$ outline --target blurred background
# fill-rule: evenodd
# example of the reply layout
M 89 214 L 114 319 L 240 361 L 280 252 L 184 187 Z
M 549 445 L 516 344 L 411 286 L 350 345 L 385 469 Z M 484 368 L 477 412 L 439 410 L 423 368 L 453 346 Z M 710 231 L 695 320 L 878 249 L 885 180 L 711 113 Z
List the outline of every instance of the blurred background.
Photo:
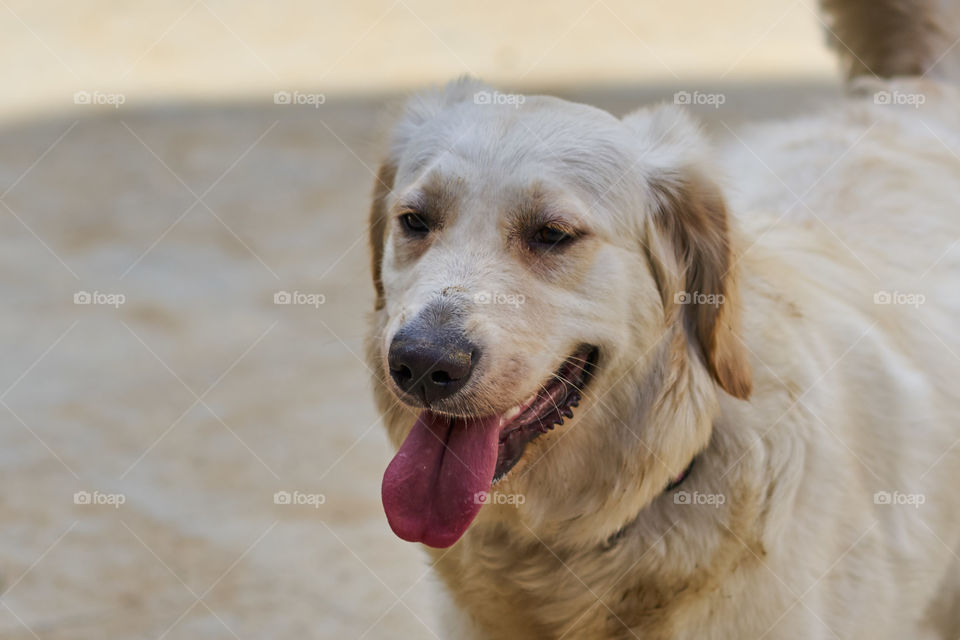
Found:
M 421 550 L 392 536 L 378 500 L 380 479 L 391 454 L 372 404 L 361 339 L 372 302 L 365 229 L 368 198 L 382 143 L 386 109 L 412 91 L 469 72 L 512 91 L 553 93 L 621 113 L 680 93 L 722 95 L 724 101 L 691 105 L 718 138 L 748 120 L 789 114 L 840 92 L 813 0 L 645 0 L 448 2 L 421 0 L 335 2 L 198 0 L 81 2 L 0 0 L 0 345 L 0 639 L 178 638 L 437 638 L 431 598 L 435 585 Z

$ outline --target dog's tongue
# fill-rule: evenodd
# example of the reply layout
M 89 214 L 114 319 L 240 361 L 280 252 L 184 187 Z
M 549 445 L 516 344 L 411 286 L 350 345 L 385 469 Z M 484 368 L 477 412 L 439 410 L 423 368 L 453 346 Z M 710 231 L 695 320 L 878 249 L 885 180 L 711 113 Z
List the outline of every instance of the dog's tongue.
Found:
M 453 419 L 435 414 L 427 410 L 422 412 L 385 472 L 382 484 L 382 501 L 390 527 L 402 539 L 439 548 L 449 547 L 461 537 L 478 512 L 482 504 L 479 494 L 489 491 L 493 479 L 498 453 L 500 420 L 497 416 L 474 420 Z

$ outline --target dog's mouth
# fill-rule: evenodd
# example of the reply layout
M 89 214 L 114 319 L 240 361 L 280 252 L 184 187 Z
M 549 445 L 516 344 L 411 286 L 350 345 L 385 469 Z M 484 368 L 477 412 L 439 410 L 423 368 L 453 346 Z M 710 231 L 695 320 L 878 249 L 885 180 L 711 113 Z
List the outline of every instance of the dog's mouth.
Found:
M 450 546 L 460 538 L 485 502 L 492 483 L 501 479 L 521 460 L 528 443 L 572 417 L 596 366 L 598 349 L 585 345 L 574 352 L 531 398 L 500 415 L 461 417 L 445 415 L 428 410 L 422 411 L 412 429 L 386 470 L 382 486 L 382 498 L 389 524 L 395 533 L 403 539 L 441 548 Z
M 564 422 L 564 418 L 573 418 L 573 409 L 578 406 L 582 398 L 582 393 L 596 365 L 597 348 L 585 347 L 567 359 L 563 364 L 531 399 L 503 414 L 504 423 L 500 431 L 498 455 L 493 481 L 497 482 L 519 462 L 529 442 Z

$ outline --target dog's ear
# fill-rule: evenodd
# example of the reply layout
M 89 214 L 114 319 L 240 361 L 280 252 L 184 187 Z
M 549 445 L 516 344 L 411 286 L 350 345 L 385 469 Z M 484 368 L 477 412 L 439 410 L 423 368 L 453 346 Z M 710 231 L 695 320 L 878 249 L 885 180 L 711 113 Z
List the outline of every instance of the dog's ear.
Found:
M 672 106 L 630 115 L 626 123 L 643 135 L 649 146 L 643 150 L 650 195 L 653 205 L 648 222 L 650 229 L 648 247 L 665 308 L 684 323 L 685 329 L 701 350 L 707 367 L 717 384 L 732 396 L 746 400 L 752 390 L 752 373 L 744 346 L 737 334 L 740 312 L 730 225 L 725 200 L 719 186 L 706 176 L 705 149 L 698 127 L 683 113 Z
M 382 280 L 382 263 L 388 218 L 386 208 L 386 200 L 392 189 L 396 174 L 396 166 L 391 160 L 385 160 L 379 168 L 374 185 L 368 224 L 369 228 L 369 240 L 372 258 L 372 274 L 375 291 L 375 310 L 381 310 L 384 305 L 384 290 Z
M 682 305 L 683 322 L 701 348 L 709 370 L 716 381 L 728 394 L 745 400 L 751 392 L 752 378 L 750 366 L 742 343 L 735 333 L 739 327 L 739 305 L 728 217 L 724 200 L 719 188 L 705 177 L 690 170 L 685 175 L 663 176 L 650 182 L 657 204 L 652 220 L 673 248 L 683 290 L 671 287 L 665 291 L 665 303 Z

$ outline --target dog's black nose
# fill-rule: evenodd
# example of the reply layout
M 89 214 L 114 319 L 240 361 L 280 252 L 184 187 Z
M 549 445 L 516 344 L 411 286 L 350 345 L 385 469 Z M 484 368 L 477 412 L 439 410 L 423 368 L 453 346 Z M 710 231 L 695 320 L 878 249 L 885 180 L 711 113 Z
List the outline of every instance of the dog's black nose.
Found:
M 428 404 L 451 396 L 466 384 L 479 357 L 480 350 L 458 331 L 436 330 L 412 326 L 402 329 L 393 339 L 387 356 L 391 375 L 399 388 Z

